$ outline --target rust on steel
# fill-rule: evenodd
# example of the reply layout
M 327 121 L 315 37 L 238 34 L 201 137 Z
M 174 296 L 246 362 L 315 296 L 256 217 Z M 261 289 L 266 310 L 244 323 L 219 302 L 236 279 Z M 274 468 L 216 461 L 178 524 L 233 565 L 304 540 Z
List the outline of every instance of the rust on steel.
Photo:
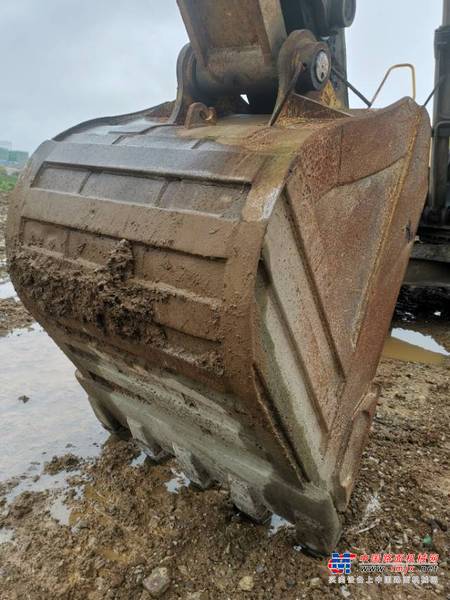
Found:
M 372 383 L 411 249 L 427 186 L 427 156 L 430 131 L 426 112 L 409 99 L 383 110 L 352 115 L 311 106 L 309 118 L 306 99 L 292 97 L 276 126 L 269 128 L 266 117 L 234 115 L 189 128 L 173 125 L 156 111 L 82 125 L 42 145 L 31 160 L 12 197 L 7 236 L 11 277 L 24 304 L 74 363 L 96 413 L 109 430 L 130 431 L 152 456 L 174 454 L 193 481 L 206 486 L 216 479 L 229 485 L 234 503 L 261 520 L 269 509 L 296 523 L 300 541 L 319 551 L 330 551 L 340 534 L 339 514 L 347 505 L 377 400 L 377 392 Z

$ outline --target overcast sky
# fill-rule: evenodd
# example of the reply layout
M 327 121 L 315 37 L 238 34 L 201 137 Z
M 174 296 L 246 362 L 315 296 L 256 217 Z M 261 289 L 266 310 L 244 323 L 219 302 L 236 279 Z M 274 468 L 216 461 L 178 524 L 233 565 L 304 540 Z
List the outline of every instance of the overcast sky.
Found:
M 176 90 L 175 68 L 177 55 L 187 38 L 174 0 L 0 0 L 0 45 L 1 67 L 0 90 L 0 139 L 11 140 L 16 148 L 32 150 L 42 141 L 55 135 L 70 126 L 93 117 L 124 113 L 151 106 L 174 98 Z M 372 96 L 386 69 L 393 63 L 410 62 L 416 64 L 418 75 L 418 100 L 423 101 L 433 87 L 433 31 L 441 22 L 442 0 L 359 0 L 356 22 L 348 33 L 349 79 L 368 96 Z M 411 91 L 408 75 L 399 73 L 392 78 L 378 105 L 386 104 Z

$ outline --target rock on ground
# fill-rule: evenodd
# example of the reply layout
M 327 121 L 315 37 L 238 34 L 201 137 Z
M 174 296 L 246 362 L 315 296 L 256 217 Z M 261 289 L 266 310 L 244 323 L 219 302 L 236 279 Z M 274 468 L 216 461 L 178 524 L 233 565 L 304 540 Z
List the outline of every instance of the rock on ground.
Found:
M 152 597 L 157 598 L 162 597 L 169 588 L 171 583 L 170 573 L 168 568 L 164 567 L 160 567 L 153 570 L 150 576 L 143 580 L 143 585 L 145 590 L 149 592 Z

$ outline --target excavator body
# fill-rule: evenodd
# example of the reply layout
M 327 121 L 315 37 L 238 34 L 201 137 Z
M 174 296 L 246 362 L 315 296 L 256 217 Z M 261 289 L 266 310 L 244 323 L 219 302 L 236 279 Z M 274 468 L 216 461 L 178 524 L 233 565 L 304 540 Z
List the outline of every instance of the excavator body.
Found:
M 408 98 L 382 110 L 350 111 L 346 91 L 344 27 L 352 22 L 354 2 L 318 2 L 314 12 L 307 2 L 179 0 L 191 43 L 179 56 L 177 102 L 129 115 L 98 119 L 75 127 L 42 145 L 32 157 L 12 197 L 7 231 L 10 274 L 22 301 L 77 368 L 77 375 L 99 420 L 113 434 L 132 436 L 154 462 L 174 456 L 189 479 L 203 489 L 217 482 L 228 487 L 233 504 L 259 522 L 273 511 L 296 525 L 299 542 L 317 553 L 333 551 L 341 533 L 340 516 L 348 504 L 379 395 L 373 381 L 415 238 L 427 193 L 430 126 L 426 111 Z

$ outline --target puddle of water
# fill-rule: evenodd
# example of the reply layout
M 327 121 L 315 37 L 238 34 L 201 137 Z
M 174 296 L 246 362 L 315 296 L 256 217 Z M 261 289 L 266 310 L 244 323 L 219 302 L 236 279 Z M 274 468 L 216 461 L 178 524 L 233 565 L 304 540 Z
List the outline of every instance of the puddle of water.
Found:
M 83 458 L 97 456 L 101 450 L 100 445 L 109 437 L 97 421 L 89 406 L 86 395 L 75 379 L 73 365 L 40 327 L 35 326 L 29 330 L 20 330 L 0 339 L 0 454 L 2 458 L 0 466 L 0 481 L 7 480 L 25 472 L 29 466 L 35 467 L 57 455 L 61 456 L 68 452 L 67 445 L 73 444 L 69 451 Z M 49 479 L 45 475 L 36 483 L 38 487 L 49 484 Z M 31 399 L 25 404 L 18 399 L 24 395 Z
M 0 545 L 5 544 L 11 542 L 14 538 L 14 530 L 7 528 L 4 528 L 0 529 Z
M 21 479 L 18 484 L 5 495 L 6 503 L 7 507 L 21 494 L 26 491 L 35 492 L 50 491 L 52 493 L 48 503 L 48 508 L 51 517 L 61 525 L 73 526 L 77 518 L 77 513 L 65 503 L 66 496 L 66 492 L 69 488 L 68 478 L 79 475 L 79 471 L 63 471 L 55 475 L 43 474 L 38 479 L 32 478 Z M 71 489 L 75 490 L 74 499 L 80 499 L 83 494 L 83 488 L 81 484 Z
M 450 356 L 450 353 L 444 347 L 434 340 L 432 336 L 423 334 L 416 331 L 398 328 L 394 328 L 392 332 L 393 337 L 422 348 L 426 350 L 446 356 Z
M 25 334 L 27 334 L 31 332 L 36 331 L 42 332 L 43 330 L 41 326 L 37 323 L 35 322 L 25 328 L 20 329 L 16 329 L 10 332 L 5 336 L 4 337 L 5 339 L 12 338 L 20 337 Z
M 17 294 L 11 281 L 10 282 L 9 280 L 2 283 L 0 283 L 0 299 L 18 298 Z
M 175 469 L 171 469 L 172 473 L 174 476 L 172 479 L 165 483 L 165 486 L 169 493 L 178 494 L 180 490 L 184 487 L 190 487 L 190 480 L 183 474 L 185 473 L 180 472 Z
M 131 464 L 132 467 L 137 468 L 143 465 L 147 457 L 146 454 L 142 452 L 139 456 L 132 460 L 130 464 Z
M 278 515 L 273 514 L 271 518 L 269 529 L 268 533 L 269 537 L 272 537 L 281 530 L 286 528 L 290 528 L 294 526 L 290 522 Z
M 34 475 L 26 475 L 17 480 L 19 482 L 6 493 L 5 498 L 7 507 L 13 503 L 16 498 L 25 492 L 50 492 L 50 496 L 48 502 L 48 508 L 51 517 L 61 525 L 73 526 L 78 518 L 78 513 L 66 504 L 66 494 L 67 490 L 71 489 L 73 500 L 80 500 L 83 496 L 83 484 L 76 485 L 75 487 L 69 485 L 68 480 L 72 477 L 81 476 L 80 471 L 76 470 L 68 472 L 64 470 L 54 475 L 43 473 L 38 476 Z M 38 465 L 34 462 L 32 466 Z
M 6 499 L 7 505 L 11 503 L 20 495 L 25 492 L 37 492 L 62 490 L 68 488 L 67 478 L 72 475 L 75 475 L 75 472 L 68 473 L 66 472 L 61 472 L 56 475 L 42 474 L 35 481 L 34 477 L 26 477 L 25 479 L 21 479 L 18 484 L 9 491 L 6 495 Z
M 429 364 L 442 364 L 450 354 L 446 349 L 435 341 L 431 336 L 422 334 L 418 332 L 410 330 L 396 328 L 392 330 L 391 337 L 386 341 L 383 353 L 383 357 L 399 360 Z
M 62 492 L 53 499 L 49 506 L 50 516 L 58 523 L 63 526 L 76 527 L 82 516 L 81 512 L 75 508 L 67 504 L 66 494 Z M 76 493 L 72 500 L 80 500 L 83 496 L 83 488 L 80 486 L 76 488 L 75 487 Z
M 56 497 L 54 501 L 50 504 L 49 509 L 51 517 L 60 524 L 67 526 L 71 524 L 71 518 L 72 510 L 64 501 L 64 497 L 60 495 L 61 496 Z

